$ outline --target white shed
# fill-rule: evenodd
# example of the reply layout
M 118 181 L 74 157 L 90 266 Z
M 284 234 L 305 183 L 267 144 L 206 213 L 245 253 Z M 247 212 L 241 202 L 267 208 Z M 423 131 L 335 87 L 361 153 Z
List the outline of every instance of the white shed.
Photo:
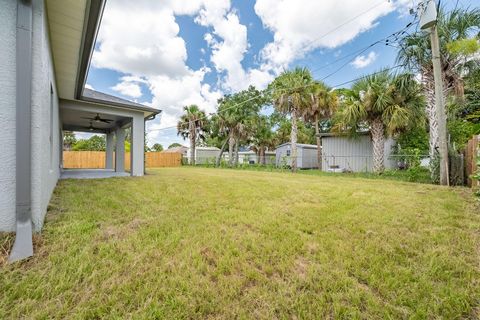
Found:
M 357 137 L 351 137 L 329 133 L 322 134 L 322 171 L 341 171 L 364 172 L 371 172 L 373 168 L 373 147 L 370 135 L 366 132 L 361 134 Z M 386 169 L 392 169 L 396 167 L 396 161 L 391 158 L 392 148 L 396 141 L 390 138 L 385 140 L 385 158 L 384 163 Z
M 195 150 L 195 163 L 198 164 L 210 164 L 215 163 L 216 158 L 220 152 L 220 149 L 216 147 L 196 147 Z M 189 148 L 186 155 L 188 163 L 189 161 L 190 163 L 190 155 L 191 149 Z
M 259 157 L 254 151 L 250 150 L 248 151 L 240 151 L 239 154 L 239 163 L 242 164 L 258 164 L 259 162 Z M 266 151 L 265 154 L 265 164 L 273 164 L 275 163 L 276 153 L 273 151 Z
M 317 167 L 317 146 L 308 144 L 297 144 L 297 167 L 301 169 L 309 169 Z M 282 166 L 291 166 L 291 142 L 280 145 L 276 149 L 276 165 L 281 167 Z

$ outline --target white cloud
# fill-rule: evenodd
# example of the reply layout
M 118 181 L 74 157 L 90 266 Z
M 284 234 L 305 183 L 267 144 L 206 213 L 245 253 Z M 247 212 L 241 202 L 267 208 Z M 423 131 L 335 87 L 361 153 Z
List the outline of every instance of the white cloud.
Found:
M 228 91 L 238 91 L 246 88 L 251 84 L 261 88 L 265 87 L 274 77 L 268 70 L 262 69 L 251 69 L 245 70 L 242 65 L 242 62 L 249 46 L 247 36 L 247 30 L 246 26 L 241 24 L 238 15 L 235 10 L 231 9 L 229 1 L 207 1 L 205 7 L 201 9 L 195 20 L 198 24 L 207 27 L 212 27 L 213 31 L 205 34 L 204 38 L 207 43 L 212 49 L 211 60 L 218 73 L 226 73 L 221 82 L 221 86 Z
M 142 94 L 140 86 L 136 83 L 128 81 L 123 81 L 112 87 L 111 88 L 111 89 L 120 93 L 126 96 L 128 96 L 134 98 L 138 98 L 142 96 Z
M 344 0 L 340 11 L 338 1 L 328 0 L 317 1 L 303 0 L 256 0 L 255 10 L 266 28 L 273 32 L 274 40 L 265 46 L 258 56 L 260 67 L 246 68 L 241 64 L 249 49 L 247 26 L 241 24 L 238 13 L 232 8 L 230 0 L 207 0 L 187 1 L 173 0 L 151 1 L 111 0 L 107 3 L 98 38 L 98 46 L 93 56 L 92 66 L 98 68 L 108 68 L 125 74 L 113 88 L 125 95 L 142 100 L 142 89 L 148 88 L 154 98 L 146 104 L 163 110 L 161 118 L 147 124 L 147 129 L 174 126 L 182 112 L 183 105 L 195 103 L 209 113 L 214 111 L 217 103 L 224 91 L 235 91 L 243 89 L 252 84 L 260 88 L 266 86 L 274 76 L 306 53 L 317 48 L 333 48 L 350 41 L 360 33 L 375 26 L 379 18 L 394 10 L 396 5 L 407 0 L 397 0 L 393 4 L 387 1 L 345 26 L 322 38 L 320 36 L 374 5 L 379 0 Z M 204 37 L 210 50 L 200 50 L 204 60 L 211 51 L 210 64 L 220 75 L 217 90 L 204 82 L 205 77 L 211 70 L 205 66 L 196 70 L 187 66 L 187 53 L 185 41 L 179 35 L 179 26 L 175 19 L 176 15 L 191 15 L 197 24 L 208 28 Z M 157 142 L 167 134 L 173 140 L 176 133 L 174 129 L 165 131 L 152 131 L 149 135 L 150 142 Z
M 278 72 L 288 67 L 290 63 L 297 59 L 302 58 L 306 53 L 318 48 L 336 48 L 352 40 L 359 34 L 376 26 L 380 18 L 397 9 L 403 8 L 407 0 L 387 1 L 380 2 L 376 0 L 346 0 L 342 1 L 332 0 L 311 1 L 307 0 L 256 0 L 255 11 L 262 21 L 263 25 L 274 33 L 274 40 L 266 45 L 260 53 L 267 68 Z
M 371 64 L 377 59 L 378 55 L 378 54 L 373 51 L 366 56 L 364 55 L 357 56 L 351 63 L 351 64 L 354 68 L 359 69 L 364 68 Z
M 151 102 L 143 103 L 162 110 L 162 115 L 157 120 L 147 122 L 147 129 L 174 126 L 182 112 L 183 105 L 198 104 L 200 108 L 208 112 L 214 112 L 217 99 L 221 97 L 222 93 L 203 83 L 205 75 L 212 70 L 208 68 L 193 70 L 186 65 L 187 53 L 185 42 L 179 35 L 179 27 L 175 20 L 175 14 L 199 14 L 201 8 L 208 8 L 216 12 L 220 2 L 207 0 L 201 1 L 178 1 L 174 0 L 160 1 L 143 1 L 112 0 L 107 3 L 98 38 L 99 45 L 93 56 L 92 65 L 97 68 L 105 68 L 115 70 L 127 74 L 111 89 L 133 98 L 141 98 L 142 94 L 140 84 L 145 85 L 150 91 L 153 97 Z M 162 140 L 166 132 L 157 130 L 149 133 L 149 140 L 154 143 Z M 204 14 L 211 17 L 212 13 L 209 11 Z M 228 0 L 224 5 L 230 5 Z
M 92 90 L 95 90 L 92 85 L 91 85 L 87 83 L 85 84 L 85 88 Z

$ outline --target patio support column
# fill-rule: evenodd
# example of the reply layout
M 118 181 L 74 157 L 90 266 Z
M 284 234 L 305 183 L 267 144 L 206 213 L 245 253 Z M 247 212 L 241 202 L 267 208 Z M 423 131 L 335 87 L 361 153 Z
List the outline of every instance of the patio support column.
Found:
M 143 176 L 144 172 L 144 125 L 144 119 L 143 114 L 139 114 L 134 116 L 132 121 L 131 160 L 131 176 Z
M 112 132 L 106 134 L 106 159 L 105 168 L 108 169 L 114 169 L 113 159 L 114 147 L 114 133 Z
M 125 130 L 121 128 L 119 128 L 115 130 L 116 141 L 115 160 L 115 171 L 118 172 L 124 172 L 125 170 Z

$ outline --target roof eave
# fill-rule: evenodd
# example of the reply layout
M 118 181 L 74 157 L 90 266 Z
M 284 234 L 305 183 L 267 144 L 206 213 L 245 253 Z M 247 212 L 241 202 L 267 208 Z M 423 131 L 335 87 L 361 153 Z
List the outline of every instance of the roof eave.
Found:
M 106 1 L 107 0 L 88 0 L 85 14 L 86 20 L 83 31 L 81 49 L 76 82 L 75 95 L 76 99 L 82 100 L 83 96 L 83 90 L 85 86 L 89 68 L 95 45 L 98 32 L 101 22 Z
M 146 107 L 141 107 L 136 105 L 126 104 L 115 102 L 98 99 L 91 98 L 82 96 L 80 100 L 93 103 L 107 105 L 114 106 L 122 108 L 144 112 L 145 116 L 145 118 L 150 117 L 150 116 L 159 114 L 163 111 L 157 109 Z

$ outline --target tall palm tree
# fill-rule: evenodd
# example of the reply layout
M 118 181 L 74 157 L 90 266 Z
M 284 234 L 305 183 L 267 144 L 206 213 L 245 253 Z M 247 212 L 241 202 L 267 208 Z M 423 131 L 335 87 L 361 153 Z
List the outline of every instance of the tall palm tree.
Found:
M 338 106 L 338 99 L 336 93 L 324 83 L 316 80 L 310 88 L 309 93 L 311 102 L 309 107 L 305 108 L 303 115 L 304 119 L 309 122 L 314 123 L 317 148 L 317 163 L 318 169 L 321 169 L 322 154 L 320 133 L 319 122 L 332 116 Z
M 291 166 L 294 173 L 297 169 L 297 130 L 298 132 L 297 122 L 298 118 L 302 115 L 303 111 L 310 103 L 309 87 L 313 81 L 310 71 L 306 68 L 296 68 L 290 71 L 285 71 L 278 76 L 270 85 L 271 93 L 276 110 L 282 113 L 290 115 L 292 127 L 291 130 Z
M 387 135 L 391 136 L 402 130 L 418 125 L 423 117 L 424 101 L 420 86 L 410 74 L 391 75 L 385 70 L 365 77 L 354 83 L 351 90 L 346 93 L 340 110 L 337 115 L 337 121 L 336 130 L 350 130 L 353 135 L 362 127 L 368 126 L 371 135 L 373 147 L 373 169 L 377 174 L 384 171 L 384 157 L 385 139 Z
M 195 155 L 196 151 L 195 149 L 197 141 L 204 139 L 204 132 L 208 125 L 205 112 L 199 109 L 197 105 L 184 106 L 184 113 L 177 124 L 177 134 L 181 136 L 185 139 L 189 138 L 190 142 L 190 164 L 195 166 Z
M 444 91 L 445 101 L 448 94 L 452 92 L 458 95 L 463 95 L 463 89 L 462 76 L 465 72 L 464 67 L 467 65 L 463 56 L 449 50 L 448 47 L 454 43 L 470 37 L 474 34 L 475 39 L 479 39 L 480 19 L 480 9 L 459 8 L 446 13 L 441 9 L 439 13 L 437 26 L 440 40 L 441 59 L 442 69 L 444 77 Z M 417 32 L 413 34 L 407 34 L 404 38 L 400 40 L 400 49 L 397 56 L 397 60 L 401 63 L 418 72 L 423 87 L 426 100 L 426 112 L 429 124 L 429 141 L 430 157 L 435 157 L 439 142 L 438 125 L 435 106 L 435 90 L 429 33 Z

